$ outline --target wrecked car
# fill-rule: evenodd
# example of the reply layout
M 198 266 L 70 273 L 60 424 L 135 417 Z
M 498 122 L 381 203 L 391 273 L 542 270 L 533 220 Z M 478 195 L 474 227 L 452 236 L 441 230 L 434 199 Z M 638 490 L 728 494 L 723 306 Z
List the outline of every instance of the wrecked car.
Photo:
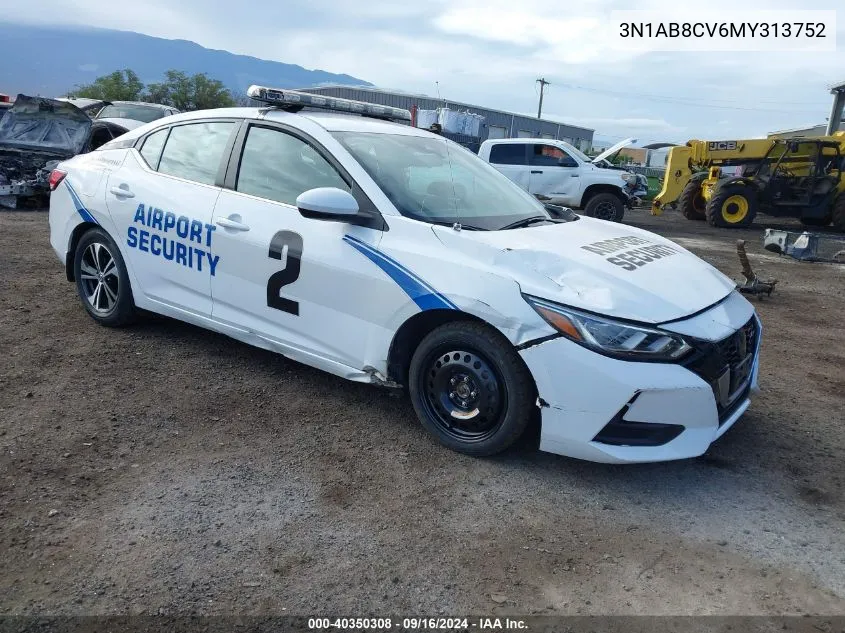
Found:
M 120 124 L 107 119 L 94 119 L 72 103 L 55 99 L 19 95 L 13 105 L 0 120 L 0 207 L 17 208 L 42 204 L 49 191 L 48 181 L 51 170 L 61 161 L 97 148 L 142 123 Z

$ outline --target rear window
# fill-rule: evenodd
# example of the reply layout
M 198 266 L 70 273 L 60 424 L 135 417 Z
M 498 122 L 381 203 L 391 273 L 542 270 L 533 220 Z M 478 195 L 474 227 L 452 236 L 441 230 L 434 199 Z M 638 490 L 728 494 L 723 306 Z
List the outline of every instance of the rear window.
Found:
M 502 144 L 496 144 L 491 148 L 490 157 L 490 162 L 494 164 L 515 165 L 526 165 L 526 144 L 504 143 Z
M 163 109 L 158 107 L 133 104 L 112 104 L 104 106 L 97 115 L 97 119 L 108 118 L 122 118 L 145 122 L 151 122 L 164 117 L 168 113 Z

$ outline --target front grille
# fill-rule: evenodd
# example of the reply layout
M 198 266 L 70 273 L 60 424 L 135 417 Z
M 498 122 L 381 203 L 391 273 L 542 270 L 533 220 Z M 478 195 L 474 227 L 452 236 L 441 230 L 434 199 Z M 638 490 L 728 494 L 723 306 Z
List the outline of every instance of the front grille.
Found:
M 716 399 L 720 425 L 729 418 L 744 400 L 750 390 L 750 381 L 756 354 L 759 332 L 756 318 L 752 317 L 743 327 L 721 341 L 713 342 L 700 341 L 695 346 L 696 352 L 683 364 L 706 381 L 713 390 Z

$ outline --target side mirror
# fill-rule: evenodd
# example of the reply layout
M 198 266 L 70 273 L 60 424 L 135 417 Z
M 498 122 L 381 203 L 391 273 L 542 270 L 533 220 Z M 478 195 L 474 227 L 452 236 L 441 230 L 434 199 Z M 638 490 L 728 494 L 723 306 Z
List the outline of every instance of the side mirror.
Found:
M 562 167 L 577 167 L 578 163 L 572 158 L 568 156 L 564 156 L 558 160 L 558 165 Z
M 299 195 L 296 200 L 296 205 L 303 216 L 307 218 L 345 222 L 349 221 L 359 213 L 359 207 L 357 201 L 349 192 L 333 187 L 322 187 L 308 190 Z

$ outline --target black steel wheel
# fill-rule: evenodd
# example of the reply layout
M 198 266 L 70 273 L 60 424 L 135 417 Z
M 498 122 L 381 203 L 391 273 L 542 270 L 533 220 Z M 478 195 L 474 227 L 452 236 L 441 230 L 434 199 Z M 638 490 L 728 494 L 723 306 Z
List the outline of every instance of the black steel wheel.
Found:
M 411 362 L 409 388 L 415 409 L 423 425 L 446 446 L 460 452 L 480 456 L 490 455 L 506 449 L 521 435 L 530 419 L 536 397 L 533 381 L 527 368 L 512 345 L 497 331 L 483 324 L 471 322 L 456 322 L 441 326 L 425 337 L 418 347 Z
M 623 201 L 613 193 L 603 192 L 594 195 L 588 200 L 584 208 L 584 215 L 608 221 L 621 222 L 624 215 L 625 207 Z
M 80 300 L 91 317 L 100 324 L 108 326 L 122 326 L 131 322 L 137 317 L 124 261 L 116 244 L 106 232 L 98 228 L 89 230 L 79 239 L 74 258 L 74 275 Z

